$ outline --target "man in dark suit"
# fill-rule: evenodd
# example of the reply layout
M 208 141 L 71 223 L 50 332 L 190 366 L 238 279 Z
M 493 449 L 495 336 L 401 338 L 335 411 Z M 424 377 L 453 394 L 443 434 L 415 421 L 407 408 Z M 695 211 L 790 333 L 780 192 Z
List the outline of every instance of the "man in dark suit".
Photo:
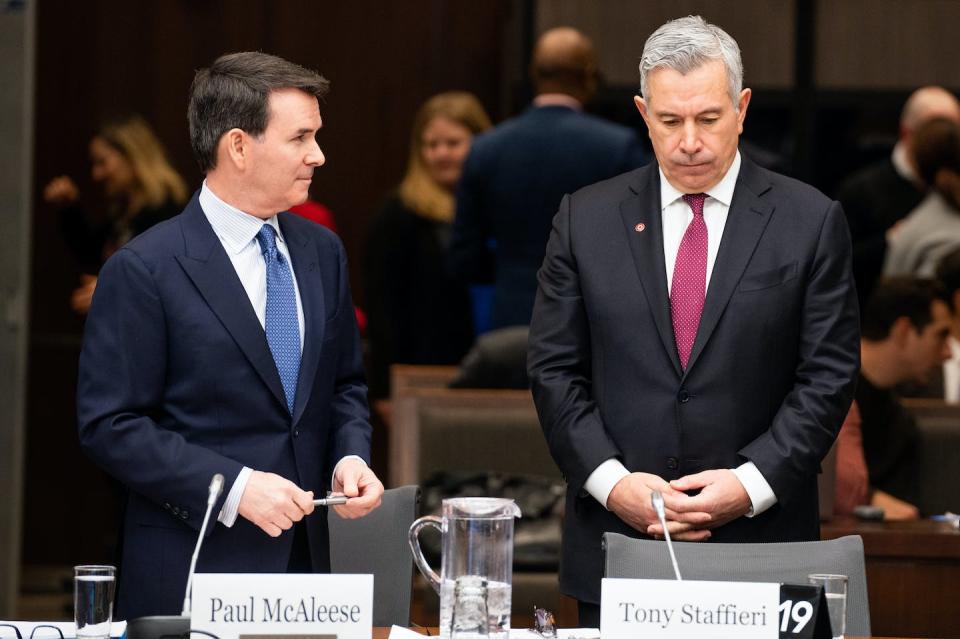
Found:
M 899 139 L 890 156 L 851 175 L 838 187 L 837 196 L 846 213 L 853 245 L 853 273 L 857 287 L 860 305 L 864 306 L 882 272 L 887 249 L 887 232 L 923 201 L 927 187 L 919 176 L 913 155 L 913 133 L 923 124 L 935 118 L 947 118 L 960 122 L 960 105 L 955 96 L 941 87 L 929 86 L 914 91 L 905 103 L 900 118 Z
M 562 200 L 542 267 L 530 336 L 528 365 L 535 401 L 550 449 L 568 483 L 561 570 L 561 591 L 581 601 L 581 625 L 598 623 L 603 532 L 613 531 L 638 537 L 663 535 L 649 498 L 653 489 L 662 492 L 673 539 L 739 542 L 810 540 L 819 538 L 816 475 L 849 407 L 858 363 L 858 317 L 850 266 L 849 240 L 841 207 L 809 186 L 760 168 L 739 154 L 737 145 L 752 92 L 743 88 L 738 45 L 726 32 L 696 16 L 667 22 L 648 39 L 640 65 L 642 96 L 634 99 L 649 129 L 657 163 L 581 190 Z
M 451 238 L 451 263 L 455 272 L 470 282 L 494 282 L 491 328 L 529 324 L 536 290 L 536 272 L 542 261 L 552 219 L 563 194 L 640 166 L 645 160 L 640 142 L 632 130 L 583 113 L 582 107 L 596 89 L 596 64 L 592 44 L 584 35 L 571 28 L 557 28 L 543 34 L 534 51 L 531 72 L 537 95 L 531 109 L 474 139 L 457 192 L 457 210 Z
M 318 102 L 329 83 L 314 72 L 262 52 L 225 55 L 195 75 L 188 110 L 191 144 L 207 179 L 182 213 L 136 238 L 115 254 L 103 268 L 88 319 L 80 362 L 78 413 L 81 445 L 90 458 L 130 489 L 125 519 L 118 617 L 179 613 L 190 558 L 205 511 L 211 476 L 220 472 L 226 479 L 197 567 L 200 572 L 304 572 L 329 570 L 326 513 L 314 513 L 312 498 L 328 489 L 351 497 L 337 512 L 344 517 L 360 517 L 379 504 L 383 486 L 368 466 L 371 434 L 359 343 L 343 246 L 332 232 L 284 211 L 306 199 L 314 170 L 325 162 L 314 136 L 321 126 Z

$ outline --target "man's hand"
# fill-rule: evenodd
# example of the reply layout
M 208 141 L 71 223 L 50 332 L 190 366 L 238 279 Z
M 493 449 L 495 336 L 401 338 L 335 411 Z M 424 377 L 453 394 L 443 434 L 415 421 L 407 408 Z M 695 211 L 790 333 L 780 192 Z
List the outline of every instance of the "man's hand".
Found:
M 871 500 L 871 505 L 881 508 L 884 512 L 884 520 L 889 521 L 911 521 L 919 519 L 919 511 L 917 507 L 905 501 L 899 499 L 890 494 L 879 490 L 874 490 Z
M 276 474 L 257 471 L 252 471 L 246 485 L 238 509 L 239 514 L 259 527 L 272 537 L 279 537 L 284 530 L 290 529 L 294 523 L 313 512 L 313 492 L 301 490 L 297 485 Z
M 709 538 L 712 533 L 703 529 L 710 521 L 710 516 L 704 512 L 698 512 L 692 502 L 692 498 L 675 489 L 660 477 L 652 474 L 635 472 L 625 477 L 618 482 L 608 496 L 607 508 L 632 527 L 649 535 L 654 523 L 662 536 L 663 531 L 651 502 L 651 494 L 653 490 L 659 490 L 663 496 L 665 505 L 665 514 L 672 538 L 684 541 L 702 541 Z
M 752 506 L 749 496 L 740 481 L 732 470 L 726 469 L 706 471 L 686 476 L 670 482 L 671 488 L 677 491 L 701 490 L 696 496 L 689 497 L 684 507 L 707 514 L 710 520 L 702 527 L 711 528 L 720 526 L 748 513 Z M 662 527 L 657 523 L 650 527 L 648 534 L 663 535 Z
M 372 470 L 364 463 L 356 459 L 344 459 L 336 467 L 332 492 L 345 495 L 349 498 L 346 504 L 333 506 L 336 513 L 342 518 L 349 519 L 362 517 L 380 505 L 384 489 L 383 485 Z

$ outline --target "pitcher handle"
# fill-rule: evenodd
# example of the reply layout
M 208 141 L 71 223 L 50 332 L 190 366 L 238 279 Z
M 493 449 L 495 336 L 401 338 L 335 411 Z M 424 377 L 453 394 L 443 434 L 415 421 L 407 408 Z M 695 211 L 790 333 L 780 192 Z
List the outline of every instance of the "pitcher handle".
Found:
M 441 579 L 437 574 L 429 565 L 421 549 L 418 537 L 421 529 L 425 526 L 432 526 L 442 533 L 442 521 L 440 517 L 434 516 L 425 516 L 414 521 L 409 530 L 409 543 L 414 559 L 416 566 L 433 587 L 439 595 L 441 587 Z

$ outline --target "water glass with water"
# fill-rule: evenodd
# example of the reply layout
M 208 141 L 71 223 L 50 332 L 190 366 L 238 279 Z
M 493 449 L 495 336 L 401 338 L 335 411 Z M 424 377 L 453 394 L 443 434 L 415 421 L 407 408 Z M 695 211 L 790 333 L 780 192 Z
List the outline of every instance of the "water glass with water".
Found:
M 826 598 L 832 632 L 834 639 L 842 638 L 845 632 L 847 592 L 848 579 L 846 575 L 832 574 L 812 574 L 808 576 L 809 584 L 823 587 Z
M 110 637 L 115 587 L 115 567 L 107 565 L 82 565 L 75 567 L 75 607 L 76 635 L 78 639 L 106 639 Z

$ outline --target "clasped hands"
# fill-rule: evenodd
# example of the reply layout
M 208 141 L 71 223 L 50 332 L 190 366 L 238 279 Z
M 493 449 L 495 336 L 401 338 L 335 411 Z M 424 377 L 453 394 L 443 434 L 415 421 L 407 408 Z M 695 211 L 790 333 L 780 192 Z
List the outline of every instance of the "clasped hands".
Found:
M 305 491 L 292 482 L 276 474 L 257 471 L 253 471 L 248 480 L 238 508 L 238 513 L 256 525 L 272 537 L 277 537 L 314 510 L 312 491 Z M 346 504 L 332 506 L 340 517 L 350 519 L 362 517 L 380 505 L 384 487 L 373 471 L 363 462 L 353 459 L 345 459 L 338 464 L 333 479 L 332 493 L 345 495 L 349 498 Z
M 607 508 L 636 530 L 658 538 L 665 534 L 651 502 L 651 492 L 658 489 L 663 496 L 667 526 L 672 539 L 682 541 L 704 541 L 710 538 L 711 530 L 748 513 L 752 505 L 746 490 L 731 469 L 707 470 L 668 482 L 657 475 L 635 472 L 624 477 L 614 487 L 607 498 Z M 694 496 L 689 496 L 686 491 L 701 491 Z

